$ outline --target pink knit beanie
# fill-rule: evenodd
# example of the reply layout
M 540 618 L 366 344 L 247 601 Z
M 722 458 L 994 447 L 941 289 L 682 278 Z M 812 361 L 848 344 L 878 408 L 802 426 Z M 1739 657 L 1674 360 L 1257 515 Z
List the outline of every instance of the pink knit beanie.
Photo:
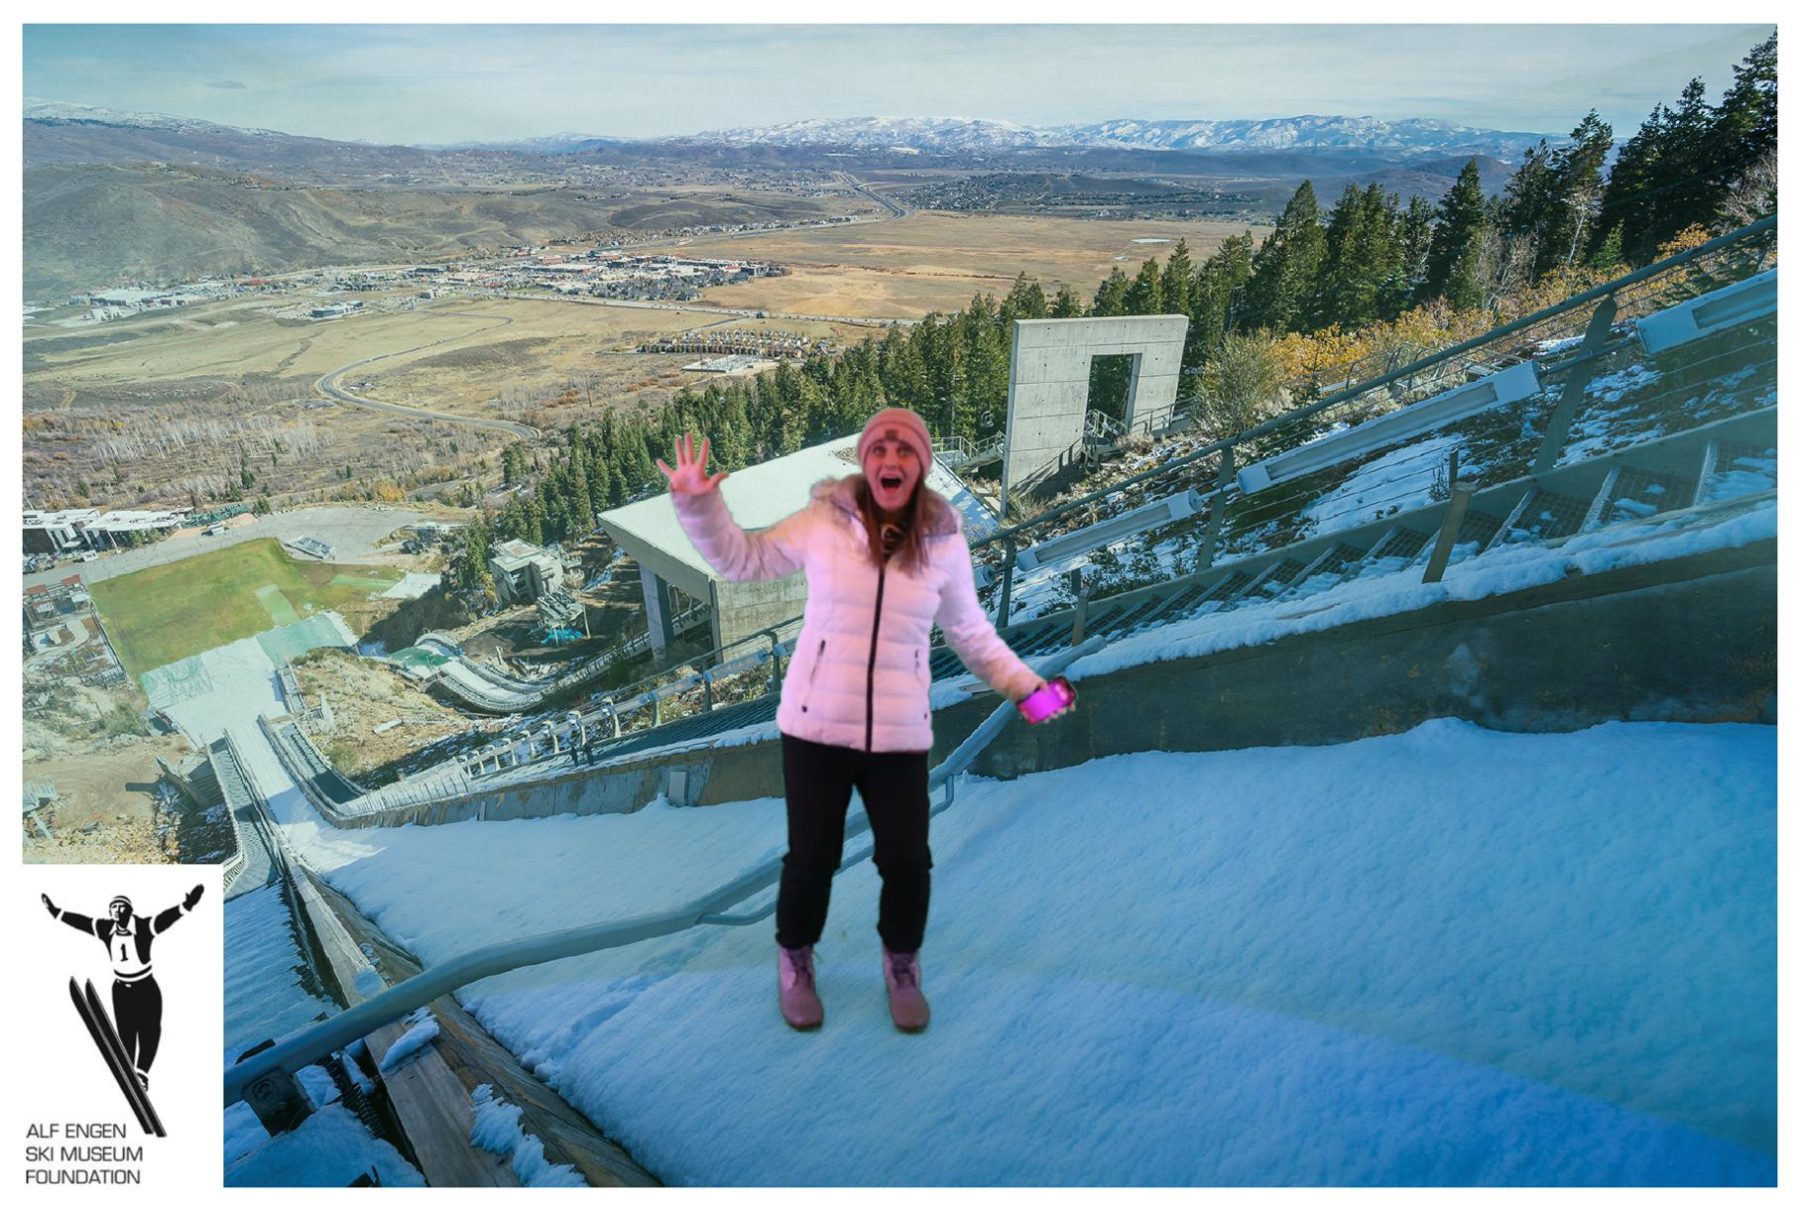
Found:
M 928 470 L 933 458 L 931 439 L 923 419 L 912 410 L 900 407 L 890 407 L 877 413 L 869 419 L 856 446 L 857 462 L 862 463 L 867 450 L 874 442 L 892 434 L 911 445 L 920 457 L 922 469 Z

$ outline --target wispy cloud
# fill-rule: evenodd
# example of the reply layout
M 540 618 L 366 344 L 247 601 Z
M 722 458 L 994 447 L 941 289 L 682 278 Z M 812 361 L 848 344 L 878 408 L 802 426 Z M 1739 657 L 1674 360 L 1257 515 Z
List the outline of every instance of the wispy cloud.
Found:
M 244 90 L 248 87 L 242 82 L 234 80 L 223 80 L 206 83 L 206 87 L 214 89 L 233 90 Z

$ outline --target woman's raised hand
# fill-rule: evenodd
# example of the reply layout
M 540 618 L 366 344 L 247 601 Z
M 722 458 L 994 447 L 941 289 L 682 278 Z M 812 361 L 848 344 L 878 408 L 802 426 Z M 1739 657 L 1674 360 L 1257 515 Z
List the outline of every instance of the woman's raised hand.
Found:
M 717 490 L 718 484 L 730 473 L 722 472 L 709 476 L 703 471 L 709 455 L 709 441 L 703 438 L 696 456 L 692 434 L 688 433 L 677 440 L 676 451 L 677 464 L 673 470 L 659 458 L 656 465 L 669 480 L 671 492 L 689 495 L 700 495 Z

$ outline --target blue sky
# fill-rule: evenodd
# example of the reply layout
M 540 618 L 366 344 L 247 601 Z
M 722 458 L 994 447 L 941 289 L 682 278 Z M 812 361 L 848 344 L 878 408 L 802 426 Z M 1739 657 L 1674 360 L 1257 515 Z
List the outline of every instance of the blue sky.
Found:
M 1310 113 L 1435 118 L 1511 130 L 1565 133 L 1591 106 L 1627 136 L 1658 101 L 1673 101 L 1688 78 L 1702 76 L 1714 100 L 1730 82 L 1730 66 L 1769 31 L 1769 25 L 1391 26 L 720 26 L 225 26 L 27 26 L 22 40 L 25 97 L 182 115 L 330 138 L 416 143 L 495 139 L 562 132 L 645 137 L 801 119 L 859 116 L 972 116 L 1036 124 L 1139 118 L 1265 118 Z

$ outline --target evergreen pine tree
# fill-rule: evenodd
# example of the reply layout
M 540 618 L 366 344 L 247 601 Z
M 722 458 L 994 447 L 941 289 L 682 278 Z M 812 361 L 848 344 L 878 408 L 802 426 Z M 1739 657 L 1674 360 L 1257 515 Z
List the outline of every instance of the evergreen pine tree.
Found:
M 1315 294 L 1325 246 L 1325 232 L 1319 222 L 1317 201 L 1310 179 L 1300 184 L 1287 204 L 1275 228 L 1254 256 L 1252 276 L 1245 289 L 1243 326 L 1282 332 L 1297 330 L 1305 321 L 1308 307 Z
M 1602 172 L 1613 143 L 1611 126 L 1600 119 L 1592 109 L 1571 132 L 1569 144 L 1556 150 L 1552 159 L 1552 205 L 1542 227 L 1534 265 L 1534 278 L 1541 278 L 1559 266 L 1568 266 L 1583 260 L 1593 237 L 1595 219 L 1602 190 Z
M 1708 141 L 1711 155 L 1707 171 L 1726 188 L 1727 196 L 1748 197 L 1728 216 L 1735 224 L 1775 211 L 1775 159 L 1777 151 L 1777 126 L 1776 33 L 1772 33 L 1733 68 L 1734 82 L 1715 111 L 1713 129 Z
M 1014 319 L 1037 319 L 1048 318 L 1049 304 L 1040 285 L 1021 272 L 1015 280 L 1001 308 L 1003 322 L 1010 338 L 1010 321 Z
M 1628 246 L 1635 247 L 1635 232 L 1648 227 L 1652 221 L 1659 160 L 1663 145 L 1662 132 L 1667 122 L 1665 108 L 1659 102 L 1634 136 L 1622 145 L 1608 175 L 1596 224 L 1610 238 L 1617 235 L 1619 252 L 1624 258 Z
M 1535 266 L 1541 262 L 1551 242 L 1549 233 L 1559 207 L 1554 156 L 1547 142 L 1541 140 L 1536 146 L 1528 150 L 1524 160 L 1509 181 L 1498 205 L 1498 228 L 1510 254 L 1517 254 Z
M 1162 302 L 1165 313 L 1191 315 L 1192 307 L 1191 301 L 1195 268 L 1185 238 L 1180 238 L 1177 243 L 1163 271 L 1161 285 Z
M 1162 275 L 1155 257 L 1143 263 L 1125 293 L 1122 303 L 1125 314 L 1137 316 L 1157 315 L 1165 313 L 1165 303 L 1162 291 Z
M 1191 377 L 1212 358 L 1233 326 L 1242 307 L 1242 296 L 1252 276 L 1255 245 L 1253 234 L 1246 231 L 1240 235 L 1226 238 L 1216 252 L 1202 264 L 1195 274 L 1190 300 L 1190 325 L 1184 359 L 1183 395 L 1191 394 L 1194 384 Z
M 1125 315 L 1125 299 L 1132 282 L 1119 267 L 1114 266 L 1108 276 L 1096 290 L 1089 314 L 1096 317 L 1107 317 Z
M 1480 253 L 1485 234 L 1486 214 L 1477 161 L 1470 159 L 1441 203 L 1426 260 L 1424 282 L 1420 297 L 1423 301 L 1445 296 L 1457 308 L 1477 305 Z
M 1615 225 L 1589 254 L 1589 262 L 1593 267 L 1604 272 L 1622 271 L 1627 268 L 1623 255 L 1623 242 L 1621 228 Z

